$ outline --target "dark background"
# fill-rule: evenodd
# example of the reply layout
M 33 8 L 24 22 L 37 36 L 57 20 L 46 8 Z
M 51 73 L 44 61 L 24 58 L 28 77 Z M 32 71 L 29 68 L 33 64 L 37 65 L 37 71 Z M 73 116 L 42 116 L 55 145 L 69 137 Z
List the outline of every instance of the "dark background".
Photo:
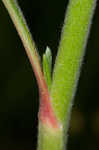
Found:
M 38 100 L 39 98 L 36 80 L 30 64 L 22 44 L 9 16 L 1 1 L 0 1 L 0 149 L 3 150 L 35 150 L 36 146 L 37 138 L 37 124 Z M 99 148 L 99 86 L 98 88 L 99 82 L 99 44 L 99 5 L 97 2 L 97 6 L 93 20 L 91 31 L 86 49 L 86 54 L 83 61 L 82 70 L 74 103 L 70 125 L 68 141 L 68 150 L 98 150 Z M 26 19 L 41 56 L 44 52 L 47 45 L 51 48 L 53 55 L 53 59 L 54 61 L 57 51 L 57 47 L 59 42 L 61 29 L 63 24 L 65 10 L 68 2 L 67 0 L 18 0 Z

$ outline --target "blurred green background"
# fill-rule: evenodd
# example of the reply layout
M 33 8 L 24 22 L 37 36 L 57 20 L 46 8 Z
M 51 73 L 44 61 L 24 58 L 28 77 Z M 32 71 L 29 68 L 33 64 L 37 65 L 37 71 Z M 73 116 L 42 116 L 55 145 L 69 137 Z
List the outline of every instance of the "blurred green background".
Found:
M 37 134 L 37 115 L 39 102 L 39 98 L 36 80 L 30 64 L 22 44 L 9 16 L 1 1 L 0 1 L 0 150 L 36 150 Z M 83 62 L 81 74 L 75 99 L 73 107 L 72 115 L 70 123 L 70 128 L 68 134 L 68 150 L 95 150 L 99 149 L 99 92 L 99 78 L 98 80 L 99 74 L 99 38 L 99 2 L 97 2 L 97 6 L 93 20 L 91 31 L 86 49 L 86 54 Z M 53 65 L 55 58 L 59 42 L 61 30 L 63 23 L 65 10 L 68 2 L 67 0 L 18 0 L 26 19 L 41 56 L 44 52 L 47 45 L 51 48 L 53 55 Z

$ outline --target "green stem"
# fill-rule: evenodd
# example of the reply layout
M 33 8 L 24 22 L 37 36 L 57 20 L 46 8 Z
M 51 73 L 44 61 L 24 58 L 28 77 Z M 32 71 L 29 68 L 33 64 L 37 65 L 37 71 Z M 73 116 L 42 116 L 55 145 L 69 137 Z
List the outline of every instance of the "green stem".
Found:
M 50 133 L 50 137 L 53 137 L 53 140 L 58 141 L 55 139 L 60 139 L 64 137 L 62 136 L 60 137 L 59 131 L 61 134 L 61 129 L 55 116 L 53 113 L 53 112 L 50 101 L 50 96 L 48 91 L 48 87 L 46 83 L 45 78 L 41 69 L 39 58 L 39 57 L 36 50 L 35 45 L 33 41 L 30 33 L 23 15 L 20 9 L 16 0 L 2 0 L 2 1 L 7 9 L 12 20 L 17 30 L 25 48 L 27 54 L 31 63 L 33 69 L 36 76 L 36 77 L 38 84 L 40 92 L 40 103 L 39 120 L 39 126 L 42 129 L 39 128 L 39 133 L 40 131 L 39 137 L 42 137 L 42 133 L 43 133 L 48 130 L 48 136 Z M 49 73 L 50 75 L 51 59 L 47 58 L 48 64 L 48 66 L 46 66 L 50 69 L 46 71 L 50 72 Z M 43 140 L 47 142 L 49 141 L 49 136 L 47 140 L 45 135 Z M 46 124 L 50 127 L 48 128 L 45 127 L 47 126 L 43 124 Z M 43 139 L 43 138 L 39 138 L 42 140 L 39 143 L 42 143 Z M 53 129 L 56 128 L 60 130 L 54 130 Z M 44 143 L 44 150 L 46 146 Z M 49 129 L 51 128 L 52 130 L 51 130 Z M 42 132 L 43 129 L 44 132 Z M 53 133 L 52 131 L 53 130 L 54 131 Z M 60 141 L 62 141 L 61 139 Z M 40 145 L 42 144 L 38 144 Z M 63 145 L 62 143 L 61 145 Z M 56 147 L 55 145 L 54 147 Z M 50 85 L 49 86 L 50 88 Z
M 52 128 L 50 127 L 45 125 L 40 122 L 39 123 L 39 130 L 38 145 L 38 150 L 63 150 L 64 148 L 64 137 L 62 128 L 56 128 L 58 129 Z
M 63 29 L 63 31 L 59 48 L 58 55 L 56 59 L 56 62 L 54 70 L 53 79 L 51 90 L 51 96 L 52 102 L 51 100 L 54 110 L 55 114 L 62 124 L 67 124 L 68 113 L 70 108 L 71 108 L 72 100 L 75 93 L 76 88 L 78 79 L 79 79 L 80 69 L 82 61 L 84 55 L 85 47 L 87 41 L 93 14 L 93 11 L 95 7 L 96 0 L 70 0 L 69 5 L 67 12 Z
M 32 66 L 37 80 L 40 91 L 40 99 L 39 122 L 39 127 L 38 146 L 38 150 L 63 150 L 65 146 L 65 141 L 67 141 L 67 136 L 64 131 L 66 131 L 67 133 L 69 119 L 70 115 L 69 114 L 72 103 L 73 96 L 74 96 L 79 76 L 81 63 L 83 58 L 85 46 L 89 31 L 92 17 L 93 15 L 93 10 L 95 7 L 96 0 L 70 0 L 69 5 L 66 16 L 61 40 L 54 70 L 53 78 L 53 82 L 51 84 L 50 93 L 49 95 L 48 89 L 43 73 L 41 69 L 39 57 L 36 50 L 35 45 L 33 41 L 25 20 L 21 11 L 16 1 L 17 0 L 2 0 L 9 13 L 18 32 L 22 41 Z M 45 65 L 46 72 L 47 71 L 49 71 L 47 65 L 47 69 Z M 47 80 L 49 80 L 49 74 L 47 74 Z M 48 65 L 46 61 L 44 63 Z
M 65 141 L 67 142 L 67 133 L 70 116 L 70 114 L 72 103 L 73 98 L 76 90 L 77 82 L 79 78 L 81 63 L 84 55 L 85 47 L 89 32 L 94 9 L 95 8 L 96 0 L 70 0 L 64 24 L 61 40 L 58 52 L 58 55 L 56 59 L 55 68 L 54 66 L 53 80 L 51 86 L 51 104 L 54 114 L 56 117 L 58 121 L 61 126 L 61 131 L 59 127 L 57 130 L 53 131 L 54 129 L 52 128 L 51 127 L 49 131 L 49 126 L 45 124 L 45 125 L 42 129 L 42 126 L 40 122 L 39 137 L 39 145 L 38 150 L 62 150 L 64 149 Z
M 42 72 L 40 63 L 39 56 L 37 52 L 36 47 L 29 30 L 26 22 L 22 13 L 21 9 L 20 9 L 16 0 L 2 0 L 2 1 L 7 9 L 10 16 L 16 28 L 25 48 L 26 52 L 28 56 L 33 69 L 38 83 L 38 85 L 41 91 L 44 91 L 46 86 L 45 80 Z

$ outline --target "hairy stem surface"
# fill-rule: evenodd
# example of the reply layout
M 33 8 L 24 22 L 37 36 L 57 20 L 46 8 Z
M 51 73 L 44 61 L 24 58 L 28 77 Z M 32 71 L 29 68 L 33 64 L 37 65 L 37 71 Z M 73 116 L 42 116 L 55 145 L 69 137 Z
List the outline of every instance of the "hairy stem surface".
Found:
M 26 22 L 22 12 L 16 0 L 2 0 L 2 1 L 7 9 L 10 16 L 13 22 L 20 37 L 25 48 L 26 52 L 28 56 L 34 72 L 38 83 L 38 85 L 41 91 L 44 90 L 45 90 L 46 85 L 45 81 L 41 68 L 39 56 L 37 52 L 36 47 L 31 35 Z
M 63 28 L 62 35 L 59 47 L 58 54 L 54 68 L 53 79 L 51 86 L 51 98 L 51 104 L 56 117 L 61 126 L 61 131 L 59 127 L 57 130 L 53 129 L 53 128 L 49 130 L 49 127 L 45 124 L 46 125 L 42 128 L 40 123 L 39 132 L 39 145 L 38 150 L 62 150 L 66 147 L 64 146 L 67 141 L 67 133 L 70 116 L 70 113 L 72 104 L 72 100 L 76 90 L 77 82 L 79 78 L 81 63 L 84 55 L 85 47 L 87 40 L 89 32 L 92 19 L 93 13 L 95 6 L 96 0 L 70 0 L 69 3 L 67 11 Z
M 95 6 L 96 0 L 70 0 L 67 11 L 63 28 L 61 40 L 59 47 L 58 55 L 56 61 L 54 69 L 53 77 L 53 81 L 52 82 L 50 81 L 49 62 L 46 61 L 48 61 L 47 56 L 45 56 L 44 61 L 44 67 L 46 76 L 46 80 L 45 80 L 40 64 L 40 62 L 38 54 L 25 20 L 16 0 L 2 0 L 2 1 L 7 9 L 18 32 L 25 48 L 27 54 L 31 63 L 33 69 L 37 80 L 40 92 L 40 106 L 38 118 L 39 118 L 39 127 L 38 146 L 38 150 L 63 150 L 65 147 L 65 141 L 67 140 L 67 136 L 65 133 L 67 132 L 69 119 L 69 113 L 71 110 L 72 100 L 75 93 L 76 88 L 78 79 L 79 78 L 80 68 L 84 53 L 86 43 L 88 36 L 88 35 Z M 48 87 L 45 81 L 47 81 L 49 85 L 50 92 L 49 94 Z
M 64 123 L 67 124 L 68 113 L 71 106 L 73 97 L 76 89 L 77 83 L 77 82 L 79 78 L 80 69 L 85 50 L 85 46 L 87 41 L 91 23 L 94 9 L 95 7 L 96 0 L 70 0 L 68 7 L 64 24 L 62 34 L 61 41 L 59 46 L 58 55 L 56 59 L 55 67 L 54 68 L 53 79 L 51 89 L 51 102 L 53 106 L 54 110 L 55 113 L 58 119 L 64 124 Z

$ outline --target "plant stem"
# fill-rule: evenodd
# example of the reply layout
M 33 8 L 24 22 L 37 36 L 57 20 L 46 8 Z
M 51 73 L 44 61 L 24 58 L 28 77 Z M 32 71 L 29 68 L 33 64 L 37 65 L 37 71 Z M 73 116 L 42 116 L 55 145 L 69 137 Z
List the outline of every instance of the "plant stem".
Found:
M 51 90 L 51 100 L 53 108 L 57 118 L 64 124 L 64 123 L 67 124 L 68 120 L 67 121 L 68 115 L 68 111 L 69 113 L 72 103 L 71 99 L 72 100 L 74 96 L 77 84 L 78 78 L 79 80 L 80 69 L 85 50 L 85 48 L 87 41 L 89 33 L 91 23 L 94 9 L 95 8 L 96 0 L 70 0 L 69 5 L 67 10 L 67 14 L 65 20 L 63 30 L 60 44 L 57 59 L 56 57 L 56 62 L 54 70 L 53 79 Z
M 86 42 L 87 40 L 93 14 L 93 11 L 95 7 L 96 0 L 70 0 L 64 25 L 63 30 L 62 36 L 59 48 L 59 50 L 55 65 L 53 77 L 53 81 L 50 90 L 50 94 L 42 71 L 38 54 L 25 20 L 21 11 L 16 1 L 17 0 L 2 0 L 2 1 L 7 9 L 17 30 L 19 34 L 25 48 L 27 54 L 31 63 L 33 69 L 37 80 L 40 92 L 40 102 L 39 117 L 39 127 L 38 146 L 38 150 L 63 150 L 65 146 L 65 139 L 67 142 L 67 137 L 66 133 L 68 128 L 69 119 L 70 117 L 69 113 L 71 110 L 72 100 L 75 93 L 76 88 L 78 79 L 79 78 L 80 68 L 84 53 Z M 47 68 L 46 70 L 48 70 L 48 65 Z
M 29 58 L 29 60 L 31 64 L 35 74 L 38 84 L 40 90 L 44 92 L 45 89 L 47 89 L 47 86 L 45 81 L 44 76 L 41 69 L 40 61 L 39 56 L 37 52 L 36 47 L 29 30 L 26 22 L 22 13 L 21 9 L 20 9 L 16 0 L 2 0 L 2 1 L 7 9 L 10 16 L 16 28 L 25 48 L 27 54 Z
M 53 112 L 53 110 L 50 101 L 50 97 L 47 84 L 46 83 L 45 78 L 42 71 L 38 54 L 37 53 L 35 45 L 33 41 L 30 33 L 23 15 L 20 9 L 16 0 L 2 0 L 2 1 L 7 9 L 12 20 L 17 30 L 25 48 L 27 54 L 31 63 L 33 69 L 38 83 L 40 94 L 40 102 L 39 119 L 39 127 L 43 128 L 42 129 L 38 131 L 40 131 L 40 137 L 42 137 L 42 130 L 45 131 L 50 131 L 50 130 L 50 128 L 52 129 L 51 131 L 55 131 L 55 127 L 57 132 L 58 127 L 60 129 L 58 122 Z M 60 137 L 59 130 L 58 130 L 57 134 L 54 134 L 53 132 L 48 132 L 48 134 L 50 133 L 51 137 L 53 137 L 53 140 L 57 141 L 55 140 L 57 139 L 63 137 L 63 136 Z M 45 136 L 44 141 L 46 141 L 47 142 L 49 138 L 47 140 L 45 135 L 44 138 Z M 49 127 L 49 129 L 46 128 L 46 125 L 50 126 Z M 48 145 L 44 144 L 44 148 Z M 42 141 L 44 140 L 40 138 L 41 140 Z M 42 142 L 38 142 L 41 143 L 43 143 Z M 54 147 L 56 147 L 55 145 Z
M 54 66 L 53 80 L 51 86 L 51 90 L 50 94 L 52 108 L 56 117 L 58 121 L 61 126 L 61 131 L 59 127 L 58 130 L 52 131 L 55 130 L 51 127 L 49 131 L 49 126 L 47 125 L 42 128 L 42 126 L 40 123 L 39 136 L 39 145 L 38 150 L 62 150 L 64 149 L 65 141 L 67 142 L 67 133 L 70 116 L 72 101 L 76 90 L 77 82 L 79 78 L 81 63 L 83 59 L 85 48 L 86 43 L 87 41 L 91 23 L 94 9 L 95 8 L 96 0 L 70 0 L 66 15 L 60 44 L 59 46 L 58 55 L 56 59 L 55 68 Z
M 63 150 L 64 148 L 64 139 L 63 132 L 62 128 L 58 128 L 56 129 L 49 126 L 46 126 L 46 123 L 45 125 L 40 122 L 39 123 L 39 130 L 38 145 L 38 150 Z

